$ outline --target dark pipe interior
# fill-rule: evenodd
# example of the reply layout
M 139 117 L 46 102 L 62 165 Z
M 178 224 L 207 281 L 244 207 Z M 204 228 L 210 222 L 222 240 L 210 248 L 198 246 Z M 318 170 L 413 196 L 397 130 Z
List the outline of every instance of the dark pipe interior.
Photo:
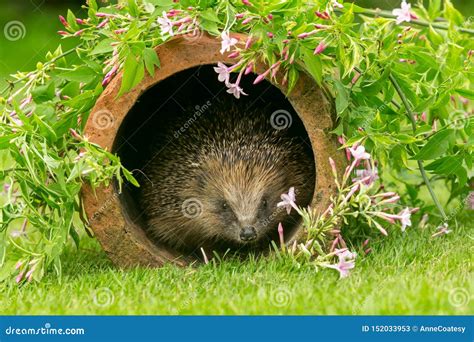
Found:
M 239 100 L 226 92 L 226 86 L 217 80 L 217 75 L 213 69 L 214 65 L 204 65 L 179 72 L 153 86 L 142 95 L 130 111 L 121 126 L 114 142 L 113 152 L 119 155 L 124 166 L 129 170 L 133 170 L 134 176 L 139 176 L 140 171 L 149 158 L 149 147 L 155 132 L 185 113 L 185 108 L 193 108 L 198 111 L 209 101 L 213 102 L 218 98 L 227 97 L 234 101 L 244 108 L 249 105 L 259 107 L 270 106 L 272 112 L 278 110 L 287 110 L 291 115 L 293 121 L 287 133 L 303 140 L 309 154 L 313 155 L 310 140 L 302 122 L 283 93 L 276 87 L 265 81 L 256 85 L 252 85 L 255 75 L 246 76 L 242 78 L 241 85 L 248 96 L 242 96 Z M 138 205 L 136 200 L 139 189 L 132 185 L 126 184 L 120 197 L 124 212 L 132 224 L 143 227 L 143 214 Z M 162 113 L 177 113 L 172 117 Z

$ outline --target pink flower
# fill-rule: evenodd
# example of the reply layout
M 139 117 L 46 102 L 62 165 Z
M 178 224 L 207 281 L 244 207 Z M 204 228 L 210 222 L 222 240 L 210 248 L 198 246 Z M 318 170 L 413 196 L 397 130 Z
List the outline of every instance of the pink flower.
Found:
M 331 268 L 337 270 L 340 274 L 340 278 L 344 278 L 348 276 L 351 269 L 355 268 L 355 259 L 357 255 L 354 251 L 354 253 L 346 249 L 342 249 L 344 250 L 340 250 L 336 251 L 336 255 L 338 256 L 339 260 L 338 264 L 332 265 L 325 265 L 325 267 Z
M 426 213 L 424 214 L 423 214 L 422 218 L 419 223 L 419 227 L 420 229 L 424 229 L 429 219 L 429 215 Z
M 443 223 L 443 224 L 437 227 L 437 232 L 432 235 L 432 237 L 436 237 L 442 235 L 446 235 L 450 233 L 451 231 L 452 230 L 448 230 L 448 225 L 447 223 Z
M 226 65 L 221 62 L 218 62 L 217 67 L 214 67 L 214 71 L 218 74 L 218 80 L 221 82 L 229 83 L 230 72 Z
M 253 64 L 254 63 L 250 62 L 245 69 L 244 74 L 247 75 L 251 73 L 253 69 Z
M 411 211 L 408 207 L 404 209 L 398 214 L 400 217 L 399 219 L 402 225 L 401 229 L 403 230 L 401 231 L 405 231 L 406 227 L 412 225 L 411 220 Z
M 411 5 L 404 0 L 402 0 L 401 7 L 401 8 L 394 9 L 392 12 L 393 15 L 397 16 L 396 21 L 397 24 L 401 24 L 403 22 L 410 22 L 412 18 L 410 11 L 411 7 Z
M 259 83 L 265 79 L 265 78 L 271 70 L 272 69 L 269 69 L 262 74 L 258 75 L 255 79 L 253 83 L 254 85 Z
M 354 158 L 358 161 L 361 160 L 366 160 L 370 159 L 370 154 L 366 152 L 365 151 L 365 147 L 361 145 L 356 147 L 354 146 L 350 148 L 349 149 L 349 150 Z
M 22 281 L 25 271 L 21 271 L 15 279 L 16 283 L 20 283 Z
M 221 48 L 220 53 L 223 54 L 225 53 L 223 52 L 228 52 L 232 46 L 236 45 L 238 41 L 238 39 L 230 37 L 228 32 L 223 31 L 221 34 L 221 40 L 222 38 L 221 44 Z
M 421 120 L 425 122 L 427 122 L 427 116 L 426 112 L 422 112 L 422 113 L 420 117 Z
M 281 247 L 283 248 L 285 244 L 284 237 L 284 232 L 283 227 L 281 221 L 278 226 L 278 231 L 280 242 Z
M 466 203 L 467 201 L 467 205 L 468 209 L 473 210 L 474 210 L 474 191 L 472 191 L 469 193 Z
M 343 9 L 344 7 L 343 5 L 338 2 L 339 1 L 334 0 L 333 2 L 333 6 L 337 8 Z
M 237 78 L 236 82 L 232 84 L 233 83 L 226 82 L 227 89 L 228 87 L 227 93 L 232 94 L 238 99 L 240 98 L 240 95 L 247 95 L 239 85 L 241 80 L 241 78 L 245 69 L 243 68 L 242 68 Z M 229 72 L 241 64 L 239 63 L 229 68 Z
M 77 31 L 74 33 L 74 36 L 78 36 L 82 35 L 82 34 L 85 30 L 86 29 L 82 29 Z
M 316 11 L 315 13 L 320 19 L 327 20 L 330 18 L 328 13 L 326 11 L 322 12 Z
M 59 15 L 59 18 L 60 22 L 64 25 L 62 26 L 68 27 L 69 25 L 65 18 L 61 15 Z
M 377 203 L 378 205 L 385 204 L 389 204 L 396 203 L 400 198 L 400 196 L 396 195 L 393 196 L 393 197 L 385 199 Z
M 247 40 L 245 45 L 245 49 L 251 48 L 250 47 L 252 43 L 252 36 L 249 36 Z
M 106 19 L 104 20 L 97 25 L 97 28 L 102 28 L 106 26 L 108 22 L 108 19 Z
M 229 84 L 231 83 L 227 84 L 228 88 L 227 93 L 232 94 L 238 99 L 240 98 L 240 95 L 247 95 L 243 90 L 238 84 Z
M 324 42 L 320 42 L 318 46 L 316 47 L 314 51 L 314 55 L 321 54 L 327 47 L 327 46 Z
M 114 65 L 110 71 L 105 75 L 103 80 L 102 82 L 102 86 L 105 86 L 110 83 L 110 81 L 114 75 L 117 71 L 118 69 L 118 65 Z
M 158 17 L 157 21 L 160 26 L 161 32 L 162 37 L 163 36 L 167 34 L 168 34 L 171 36 L 175 35 L 174 34 L 173 29 L 173 24 L 169 18 L 168 17 L 165 11 L 162 12 L 162 17 Z
M 288 214 L 290 214 L 292 208 L 293 208 L 298 211 L 298 208 L 295 202 L 296 199 L 295 194 L 295 188 L 291 187 L 288 192 L 287 194 L 282 194 L 281 197 L 282 201 L 277 204 L 277 207 L 282 207 L 286 208 Z
M 369 186 L 370 185 L 376 181 L 379 177 L 378 176 L 378 172 L 377 168 L 372 169 L 370 166 L 366 169 L 356 170 L 355 172 L 357 177 L 351 180 L 354 182 L 361 181 L 362 181 L 362 183 Z
M 330 157 L 329 156 L 329 161 L 333 175 L 335 176 L 333 177 L 337 177 L 337 168 L 334 160 Z

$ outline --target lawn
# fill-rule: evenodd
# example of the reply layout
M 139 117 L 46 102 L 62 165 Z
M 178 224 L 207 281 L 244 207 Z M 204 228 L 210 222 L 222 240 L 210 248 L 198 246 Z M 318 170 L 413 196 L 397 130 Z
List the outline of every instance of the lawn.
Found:
M 464 219 L 470 224 L 461 225 L 451 234 L 434 239 L 430 237 L 432 232 L 414 227 L 405 233 L 397 232 L 386 238 L 374 239 L 371 244 L 373 251 L 367 256 L 359 256 L 355 270 L 348 278 L 340 279 L 336 271 L 326 269 L 318 271 L 307 264 L 299 268 L 288 260 L 281 260 L 276 256 L 253 258 L 243 262 L 231 258 L 215 263 L 196 267 L 180 268 L 169 266 L 158 269 L 137 268 L 124 271 L 114 267 L 94 240 L 84 237 L 79 253 L 72 246 L 64 258 L 63 276 L 60 282 L 52 275 L 46 276 L 41 283 L 19 287 L 13 283 L 0 288 L 0 314 L 7 314 L 268 314 L 383 314 L 448 314 L 461 315 L 472 314 L 474 307 L 469 298 L 474 289 L 473 274 L 473 215 Z

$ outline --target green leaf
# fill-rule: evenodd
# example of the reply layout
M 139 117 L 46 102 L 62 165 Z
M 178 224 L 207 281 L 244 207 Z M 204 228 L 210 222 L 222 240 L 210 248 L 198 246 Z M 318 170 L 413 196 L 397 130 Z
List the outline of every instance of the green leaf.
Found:
M 65 79 L 69 81 L 73 81 L 82 83 L 86 83 L 86 84 L 93 81 L 98 76 L 96 72 L 92 69 L 86 66 L 80 66 L 73 70 L 66 71 L 58 75 L 59 78 Z
M 450 0 L 444 0 L 445 7 L 444 10 L 444 15 L 448 20 L 451 24 L 460 25 L 464 22 L 464 19 L 461 13 L 457 10 L 455 8 Z
M 125 93 L 129 91 L 139 83 L 143 79 L 144 75 L 144 64 L 142 58 L 138 57 L 131 53 L 130 52 L 126 59 L 124 64 L 122 81 L 120 90 L 118 96 L 120 96 Z
M 350 102 L 349 95 L 348 91 L 341 81 L 340 81 L 336 79 L 335 78 L 334 83 L 336 95 L 335 104 L 336 102 L 336 110 L 338 114 L 342 114 L 348 107 Z
M 292 93 L 291 92 L 294 88 L 297 82 L 299 77 L 299 73 L 297 69 L 294 67 L 290 67 L 288 73 L 288 93 Z
M 474 100 L 474 91 L 467 89 L 455 89 L 456 93 L 457 93 L 462 96 L 468 99 L 473 100 Z
M 205 20 L 217 23 L 221 23 L 214 9 L 210 8 L 208 8 L 208 9 L 200 13 L 201 18 L 205 19 Z
M 146 48 L 143 52 L 143 56 L 146 69 L 153 78 L 155 70 L 155 66 L 159 68 L 160 66 L 160 61 L 157 54 L 155 50 L 150 48 Z
M 441 0 L 430 0 L 428 11 L 430 19 L 434 21 L 436 19 L 440 16 L 441 12 Z
M 428 170 L 436 174 L 441 175 L 447 176 L 454 175 L 458 178 L 460 184 L 466 184 L 467 180 L 467 173 L 463 167 L 463 157 L 459 155 L 455 156 L 447 156 L 436 160 L 429 164 L 424 167 Z
M 319 56 L 317 56 L 313 55 L 313 52 L 309 49 L 304 48 L 303 51 L 302 58 L 303 56 L 303 61 L 306 67 L 306 69 L 309 73 L 316 81 L 319 85 L 323 84 L 322 83 L 322 72 L 323 72 L 321 60 Z
M 90 55 L 103 54 L 108 53 L 113 51 L 114 47 L 111 44 L 115 41 L 112 39 L 104 39 L 98 43 L 90 53 Z
M 73 12 L 69 9 L 68 8 L 67 15 L 67 22 L 69 25 L 73 30 L 78 30 L 79 28 L 79 26 L 76 21 L 76 17 Z
M 134 17 L 138 17 L 140 13 L 139 9 L 135 0 L 128 0 L 128 5 L 129 13 Z
M 426 144 L 420 150 L 412 159 L 419 160 L 427 160 L 434 159 L 440 156 L 446 152 L 449 146 L 451 140 L 454 136 L 455 132 L 453 129 L 447 129 L 440 131 L 432 136 Z
M 39 86 L 32 90 L 32 96 L 33 100 L 37 103 L 40 103 L 48 101 L 54 98 L 55 96 L 55 87 L 53 82 L 51 82 L 46 85 Z

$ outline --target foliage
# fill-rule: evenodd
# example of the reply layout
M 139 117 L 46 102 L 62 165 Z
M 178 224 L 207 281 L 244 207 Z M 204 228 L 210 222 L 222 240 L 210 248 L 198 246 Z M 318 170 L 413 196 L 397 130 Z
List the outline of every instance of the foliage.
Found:
M 240 72 L 236 83 L 228 83 L 233 94 L 240 94 L 238 83 L 243 74 L 251 71 L 258 59 L 271 67 L 255 81 L 266 77 L 288 85 L 288 92 L 294 87 L 301 72 L 308 72 L 319 84 L 324 84 L 335 99 L 338 123 L 334 133 L 347 138 L 347 146 L 362 142 L 381 163 L 382 179 L 390 179 L 387 170 L 393 170 L 391 177 L 404 184 L 408 195 L 403 199 L 417 205 L 424 205 L 417 196 L 420 178 L 405 178 L 407 171 L 419 167 L 435 202 L 439 204 L 424 170 L 424 162 L 430 177 L 443 180 L 451 193 L 451 199 L 467 195 L 473 150 L 472 89 L 472 23 L 466 21 L 449 1 L 432 0 L 426 9 L 420 0 L 412 12 L 418 19 L 398 25 L 391 14 L 327 0 L 255 1 L 169 0 L 128 1 L 100 8 L 95 0 L 88 0 L 88 18 L 76 18 L 71 11 L 61 20 L 66 28 L 58 34 L 78 42 L 75 48 L 64 53 L 60 46 L 31 72 L 14 74 L 10 86 L 1 93 L 0 147 L 3 170 L 0 175 L 8 195 L 2 207 L 0 234 L 0 280 L 16 272 L 17 280 L 41 278 L 45 270 L 53 267 L 60 274 L 60 256 L 69 238 L 76 240 L 77 233 L 86 223 L 81 218 L 79 191 L 83 182 L 90 182 L 93 187 L 109 183 L 115 176 L 121 185 L 123 176 L 130 182 L 136 183 L 132 175 L 122 167 L 117 157 L 88 142 L 81 134 L 91 109 L 107 84 L 122 69 L 121 95 L 133 88 L 148 74 L 153 74 L 161 62 L 153 49 L 179 33 L 192 40 L 203 31 L 215 36 L 228 32 L 246 33 L 250 37 L 245 46 L 226 41 L 237 62 L 229 71 Z M 284 73 L 283 79 L 276 79 L 276 70 Z M 17 234 L 13 231 L 20 224 L 24 224 Z M 438 204 L 442 218 L 447 219 Z

